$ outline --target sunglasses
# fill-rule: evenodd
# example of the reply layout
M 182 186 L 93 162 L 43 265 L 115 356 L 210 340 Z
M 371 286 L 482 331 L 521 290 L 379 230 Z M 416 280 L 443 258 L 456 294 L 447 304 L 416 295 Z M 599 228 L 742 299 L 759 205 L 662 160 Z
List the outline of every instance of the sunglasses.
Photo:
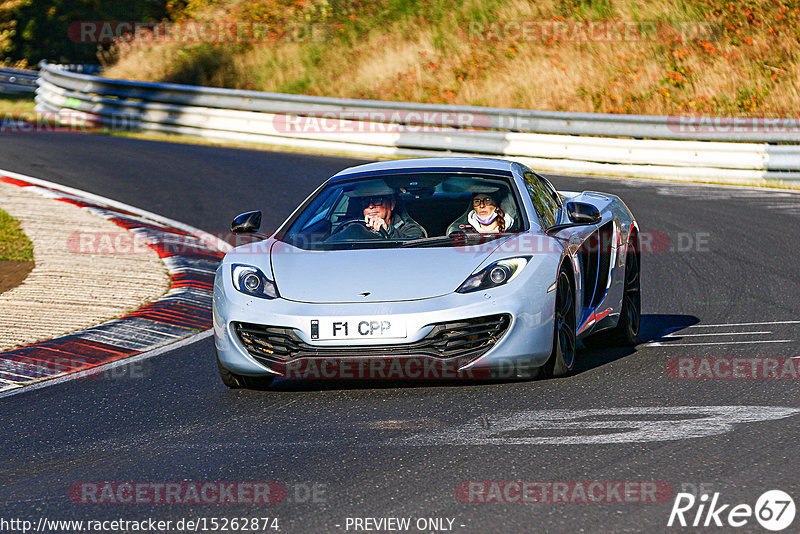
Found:
M 376 206 L 374 207 L 382 207 L 387 204 L 387 197 L 369 197 L 361 200 L 362 207 Z
M 474 198 L 473 201 L 473 205 L 476 206 L 484 205 L 489 206 L 495 205 L 494 201 L 491 197 L 488 197 L 484 198 Z

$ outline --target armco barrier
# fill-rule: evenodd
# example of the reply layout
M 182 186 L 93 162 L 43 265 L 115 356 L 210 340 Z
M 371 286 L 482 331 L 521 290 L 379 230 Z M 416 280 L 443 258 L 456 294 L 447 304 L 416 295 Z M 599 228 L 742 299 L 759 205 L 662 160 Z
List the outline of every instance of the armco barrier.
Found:
M 88 121 L 114 128 L 128 128 L 205 137 L 384 156 L 471 154 L 504 156 L 523 161 L 544 171 L 610 174 L 696 180 L 754 181 L 768 179 L 800 182 L 800 147 L 797 143 L 800 139 L 800 119 L 710 119 L 552 112 L 344 99 L 114 80 L 72 72 L 43 62 L 36 99 L 38 111 L 74 113 Z M 325 117 L 325 128 L 287 128 L 297 116 Z
M 19 69 L 7 67 L 0 67 L 0 93 L 33 93 L 37 87 L 36 82 L 39 73 L 36 71 Z

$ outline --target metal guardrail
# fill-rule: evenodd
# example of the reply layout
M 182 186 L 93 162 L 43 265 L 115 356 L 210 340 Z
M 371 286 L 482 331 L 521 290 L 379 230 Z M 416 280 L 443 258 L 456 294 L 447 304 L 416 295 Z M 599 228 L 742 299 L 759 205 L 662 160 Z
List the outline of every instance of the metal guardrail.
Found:
M 92 64 L 50 64 L 43 60 L 39 65 L 40 66 L 47 64 L 52 68 L 64 71 L 89 75 L 99 75 L 103 69 L 100 65 Z
M 726 119 L 717 120 L 714 132 L 686 131 L 680 118 L 551 112 L 329 98 L 106 79 L 72 72 L 43 62 L 36 99 L 40 111 L 79 113 L 83 119 L 113 128 L 128 128 L 311 148 L 330 149 L 374 155 L 420 155 L 466 153 L 507 156 L 526 161 L 543 170 L 694 179 L 745 181 L 765 179 L 800 180 L 800 145 L 774 145 L 800 141 L 800 118 L 794 130 L 790 119 L 780 128 L 760 130 L 746 124 L 748 131 L 725 131 Z M 318 128 L 291 128 L 302 117 L 323 117 L 331 131 Z
M 12 68 L 8 67 L 0 67 L 0 93 L 33 93 L 37 87 L 36 81 L 39 75 L 37 71 Z

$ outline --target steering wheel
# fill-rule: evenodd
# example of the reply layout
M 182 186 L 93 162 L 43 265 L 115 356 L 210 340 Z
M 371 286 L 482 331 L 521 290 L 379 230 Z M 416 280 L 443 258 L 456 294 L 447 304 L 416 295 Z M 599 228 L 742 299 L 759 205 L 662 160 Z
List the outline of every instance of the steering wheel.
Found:
M 329 239 L 335 236 L 343 237 L 339 235 L 347 231 L 348 237 L 356 238 L 379 239 L 387 239 L 389 235 L 388 231 L 382 228 L 379 232 L 377 232 L 368 227 L 365 221 L 360 219 L 352 219 L 343 223 L 334 230 L 329 238 Z

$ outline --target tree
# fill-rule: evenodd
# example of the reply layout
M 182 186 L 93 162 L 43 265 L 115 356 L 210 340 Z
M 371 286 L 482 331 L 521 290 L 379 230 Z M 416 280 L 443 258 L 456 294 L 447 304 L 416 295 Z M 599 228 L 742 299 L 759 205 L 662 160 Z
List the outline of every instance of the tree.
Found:
M 0 0 L 0 52 L 3 62 L 7 64 L 23 60 L 33 66 L 43 59 L 60 63 L 97 63 L 98 47 L 109 46 L 105 44 L 79 42 L 74 33 L 70 34 L 70 26 L 85 21 L 132 21 L 155 22 L 166 20 L 171 12 L 175 11 L 175 0 Z

